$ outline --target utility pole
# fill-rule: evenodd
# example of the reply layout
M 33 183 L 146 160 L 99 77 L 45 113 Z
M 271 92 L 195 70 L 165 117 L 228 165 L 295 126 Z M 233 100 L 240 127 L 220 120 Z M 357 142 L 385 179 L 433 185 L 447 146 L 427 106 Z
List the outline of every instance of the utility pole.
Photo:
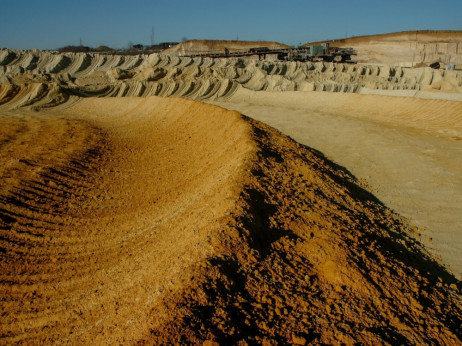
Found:
M 154 28 L 155 27 L 152 27 L 151 38 L 150 36 L 151 41 L 151 45 L 152 47 L 155 43 Z
M 80 38 L 80 46 L 82 47 L 83 46 L 82 42 L 82 38 Z

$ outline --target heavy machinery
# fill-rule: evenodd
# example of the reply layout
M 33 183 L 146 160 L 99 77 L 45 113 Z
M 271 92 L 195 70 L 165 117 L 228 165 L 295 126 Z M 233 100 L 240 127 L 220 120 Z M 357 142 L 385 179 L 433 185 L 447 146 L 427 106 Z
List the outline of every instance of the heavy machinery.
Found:
M 281 48 L 271 49 L 267 47 L 253 47 L 246 51 L 231 51 L 227 48 L 224 48 L 224 52 L 206 52 L 186 54 L 181 56 L 196 57 L 226 58 L 233 57 L 245 57 L 258 56 L 259 60 L 263 60 L 270 56 L 277 56 L 277 60 L 288 61 L 317 61 L 340 62 L 347 62 L 352 63 L 351 57 L 356 54 L 353 48 L 348 48 L 330 47 L 330 43 L 322 43 L 321 45 L 303 46 L 292 48 Z
M 278 55 L 278 59 L 282 60 L 293 61 L 316 61 L 339 62 L 352 62 L 352 56 L 357 54 L 356 53 L 353 48 L 349 48 L 331 47 L 329 43 L 322 43 L 321 45 L 303 46 L 298 47 L 290 49 L 286 52 L 282 52 Z

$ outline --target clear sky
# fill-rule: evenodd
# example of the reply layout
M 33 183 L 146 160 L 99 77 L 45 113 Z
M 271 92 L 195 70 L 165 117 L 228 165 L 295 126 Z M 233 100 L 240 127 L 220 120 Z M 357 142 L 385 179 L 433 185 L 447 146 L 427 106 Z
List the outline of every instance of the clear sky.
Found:
M 92 47 L 105 45 L 116 48 L 126 47 L 129 41 L 135 44 L 150 44 L 152 27 L 155 31 L 154 38 L 156 43 L 168 41 L 181 41 L 184 37 L 188 39 L 261 40 L 277 41 L 291 45 L 312 41 L 409 30 L 462 30 L 462 0 L 342 0 L 278 0 L 220 0 L 110 0 L 0 0 L 0 47 L 19 49 L 54 49 L 68 45 L 79 45 L 81 38 L 84 45 Z

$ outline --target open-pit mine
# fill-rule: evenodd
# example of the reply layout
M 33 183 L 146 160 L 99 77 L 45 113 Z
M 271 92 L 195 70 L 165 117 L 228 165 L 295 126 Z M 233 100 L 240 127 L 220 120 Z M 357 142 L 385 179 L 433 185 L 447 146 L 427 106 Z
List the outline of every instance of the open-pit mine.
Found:
M 164 54 L 136 55 L 0 50 L 0 344 L 241 344 L 460 344 L 462 340 L 462 104 L 462 73 L 457 62 L 458 48 L 449 48 L 452 60 L 433 70 L 425 61 L 384 62 L 355 63 L 275 61 L 236 57 L 220 58 L 181 56 L 189 43 Z M 356 47 L 360 58 L 370 53 L 361 50 L 362 40 Z M 402 45 L 416 51 L 418 43 Z

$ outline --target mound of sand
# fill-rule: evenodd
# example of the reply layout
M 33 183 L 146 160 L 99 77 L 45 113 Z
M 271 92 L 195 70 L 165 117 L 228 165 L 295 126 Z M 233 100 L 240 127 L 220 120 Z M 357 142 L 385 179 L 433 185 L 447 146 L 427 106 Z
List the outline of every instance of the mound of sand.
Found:
M 356 57 L 357 61 L 364 63 L 397 64 L 404 66 L 413 66 L 421 64 L 428 65 L 435 62 L 458 65 L 458 69 L 462 68 L 462 31 L 406 31 L 402 32 L 375 35 L 361 36 L 342 39 L 331 40 L 322 42 L 329 42 L 334 46 L 354 48 L 358 54 Z M 306 45 L 322 43 L 320 42 L 314 42 Z
M 9 342 L 89 342 L 132 341 L 147 336 L 154 316 L 149 311 L 162 301 L 166 292 L 181 291 L 198 266 L 216 251 L 214 243 L 225 222 L 221 219 L 231 212 L 239 195 L 240 181 L 254 148 L 251 140 L 250 127 L 241 120 L 239 114 L 180 100 L 146 99 L 108 100 L 93 99 L 77 103 L 70 108 L 36 114 L 24 112 L 3 113 L 1 117 L 2 166 L 1 209 L 1 288 L 2 340 Z
M 134 343 L 191 343 L 212 340 L 223 342 L 336 343 L 458 343 L 462 338 L 462 305 L 455 293 L 462 288 L 457 280 L 427 254 L 420 244 L 407 235 L 408 229 L 402 220 L 356 184 L 354 177 L 313 150 L 299 144 L 263 124 L 224 109 L 187 100 L 154 98 L 87 98 L 38 112 L 23 110 L 8 111 L 3 106 L 0 155 L 2 160 L 0 200 L 1 220 L 1 339 L 8 343 Z

